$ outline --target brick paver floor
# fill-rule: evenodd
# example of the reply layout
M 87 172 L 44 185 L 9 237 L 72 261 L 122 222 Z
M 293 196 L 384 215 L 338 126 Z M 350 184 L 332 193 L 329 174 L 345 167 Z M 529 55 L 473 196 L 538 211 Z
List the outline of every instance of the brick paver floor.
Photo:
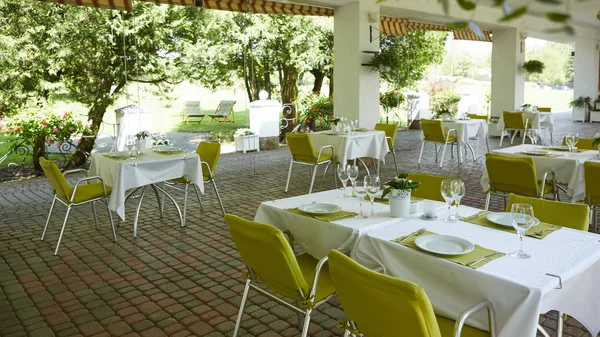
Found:
M 149 336 L 231 336 L 243 288 L 241 273 L 244 268 L 227 230 L 212 189 L 207 185 L 203 212 L 195 202 L 190 202 L 186 228 L 180 228 L 173 206 L 167 205 L 165 218 L 161 220 L 153 196 L 145 198 L 137 240 L 132 237 L 132 219 L 137 199 L 127 204 L 128 221 L 117 228 L 118 242 L 113 244 L 106 212 L 99 212 L 100 230 L 94 228 L 90 209 L 87 205 L 73 212 L 58 257 L 52 256 L 65 208 L 58 207 L 45 242 L 39 241 L 51 200 L 50 187 L 44 178 L 0 184 L 0 336 L 8 337 L 25 336 Z M 251 219 L 262 201 L 307 193 L 309 174 L 298 168 L 288 194 L 283 193 L 289 160 L 289 150 L 282 149 L 251 154 L 234 153 L 222 155 L 217 172 L 218 185 L 227 211 Z M 435 165 L 432 150 L 428 149 L 420 166 L 416 164 L 419 147 L 419 132 L 401 132 L 396 144 L 398 164 L 402 171 L 420 171 L 462 178 L 468 186 L 464 204 L 481 207 L 484 197 L 479 182 L 484 164 L 483 158 L 460 165 L 448 157 L 442 170 Z M 299 336 L 294 312 L 252 291 L 240 335 L 257 336 Z M 341 334 L 336 325 L 344 315 L 336 298 L 318 310 L 310 326 L 310 335 L 321 337 Z M 571 122 L 567 113 L 556 114 L 557 124 L 554 139 L 556 144 L 568 132 L 578 132 L 583 137 L 592 137 L 598 129 L 597 125 Z M 590 336 L 575 319 L 568 318 L 566 332 L 568 336 Z M 321 176 L 316 182 L 316 191 L 333 188 L 333 183 L 329 176 L 325 183 Z M 551 313 L 539 318 L 542 325 L 553 328 L 557 316 Z M 393 164 L 388 162 L 381 174 L 384 181 L 393 175 Z M 491 203 L 494 210 L 502 209 L 501 197 Z M 489 145 L 497 147 L 498 139 L 492 138 Z

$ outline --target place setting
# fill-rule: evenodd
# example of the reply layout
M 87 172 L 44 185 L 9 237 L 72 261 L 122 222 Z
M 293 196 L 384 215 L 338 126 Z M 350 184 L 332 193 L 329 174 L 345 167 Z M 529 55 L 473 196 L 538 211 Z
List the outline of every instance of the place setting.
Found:
M 514 232 L 514 212 L 499 212 L 481 211 L 468 217 L 464 217 L 460 220 L 462 221 L 494 229 L 509 232 Z M 524 234 L 526 236 L 538 239 L 543 239 L 552 233 L 562 228 L 561 226 L 540 222 L 537 218 L 533 217 L 532 223 Z M 519 205 L 520 204 L 515 204 L 512 206 Z

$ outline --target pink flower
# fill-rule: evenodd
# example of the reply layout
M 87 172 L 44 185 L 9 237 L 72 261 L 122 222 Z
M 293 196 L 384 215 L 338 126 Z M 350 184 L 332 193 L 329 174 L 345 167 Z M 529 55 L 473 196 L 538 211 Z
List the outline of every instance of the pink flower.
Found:
M 59 125 L 63 125 L 66 123 L 64 121 L 60 121 L 59 124 Z
M 72 127 L 73 126 L 69 127 L 69 131 L 73 131 L 75 129 Z
M 79 119 L 77 120 L 77 124 L 81 125 L 82 123 L 83 125 L 83 121 Z
M 46 140 L 47 143 L 49 143 L 53 141 L 53 138 L 49 137 L 47 137 Z
M 21 126 L 17 126 L 16 130 L 18 131 L 22 131 L 23 129 L 23 127 Z
M 57 133 L 59 131 L 58 128 L 55 127 L 53 130 L 54 133 Z
M 56 117 L 57 116 L 58 118 L 62 118 L 66 115 L 63 113 L 57 113 Z

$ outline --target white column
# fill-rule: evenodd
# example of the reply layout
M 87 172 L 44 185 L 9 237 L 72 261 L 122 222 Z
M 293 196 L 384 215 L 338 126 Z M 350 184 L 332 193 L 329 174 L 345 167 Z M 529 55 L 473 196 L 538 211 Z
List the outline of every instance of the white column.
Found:
M 336 8 L 334 19 L 334 113 L 335 117 L 346 117 L 352 120 L 358 119 L 360 127 L 372 128 L 379 120 L 379 73 L 371 70 L 369 66 L 362 66 L 363 62 L 367 64 L 373 55 L 363 51 L 379 51 L 379 39 L 370 43 L 370 24 L 379 30 L 379 6 L 375 0 L 360 0 Z M 369 23 L 369 14 L 378 22 Z
M 524 76 L 522 67 L 524 62 L 524 40 L 519 32 L 517 28 L 505 28 L 503 29 L 494 29 L 492 39 L 493 43 L 492 54 L 491 109 L 491 116 L 496 117 L 501 116 L 503 111 L 513 111 L 523 104 L 524 96 Z
M 598 96 L 599 65 L 598 44 L 598 40 L 579 37 L 575 39 L 574 91 L 574 98 L 577 98 L 581 96 L 592 98 L 592 103 Z M 580 112 L 578 116 L 574 116 L 573 120 L 582 120 L 582 113 Z

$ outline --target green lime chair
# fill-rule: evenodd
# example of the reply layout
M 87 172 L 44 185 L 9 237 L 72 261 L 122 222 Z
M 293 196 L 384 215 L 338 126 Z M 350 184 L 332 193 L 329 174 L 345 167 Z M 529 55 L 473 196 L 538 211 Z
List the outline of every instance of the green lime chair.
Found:
M 552 112 L 552 109 L 549 107 L 538 107 L 537 110 L 539 112 Z
M 39 162 L 50 184 L 54 190 L 54 194 L 52 203 L 42 235 L 41 240 L 44 241 L 53 212 L 56 201 L 58 201 L 67 207 L 67 210 L 54 254 L 57 255 L 67 224 L 71 209 L 74 207 L 86 204 L 91 203 L 96 229 L 99 229 L 98 224 L 96 211 L 94 202 L 103 201 L 106 205 L 112 229 L 114 242 L 118 241 L 117 240 L 114 224 L 107 200 L 112 191 L 110 187 L 105 185 L 103 179 L 98 176 L 87 176 L 87 171 L 83 169 L 72 170 L 62 173 L 56 164 L 52 161 L 40 158 Z M 87 177 L 78 180 L 72 188 L 64 177 L 68 174 L 82 173 Z M 97 183 L 89 183 L 92 181 L 100 181 Z
M 308 194 L 311 194 L 319 165 L 326 165 L 324 176 L 325 175 L 329 166 L 333 163 L 334 153 L 333 146 L 329 145 L 323 146 L 318 153 L 315 152 L 312 143 L 308 134 L 298 133 L 287 133 L 286 136 L 287 143 L 292 156 L 289 169 L 285 191 L 287 194 L 289 187 L 293 165 L 295 163 L 310 166 L 312 179 L 310 185 Z M 333 169 L 334 179 L 337 188 L 337 177 L 335 168 Z M 330 152 L 328 154 L 324 152 Z
M 501 139 L 499 145 L 501 148 L 505 134 L 505 131 L 514 131 L 514 132 L 511 138 L 511 145 L 513 144 L 514 138 L 518 132 L 522 132 L 522 137 L 523 139 L 522 144 L 526 143 L 525 142 L 527 130 L 529 127 L 529 120 L 525 118 L 524 112 L 515 112 L 503 111 L 503 121 L 504 125 L 501 134 Z
M 510 212 L 512 205 L 516 203 L 523 203 L 531 205 L 533 208 L 535 217 L 542 222 L 583 231 L 588 231 L 589 227 L 589 223 L 590 207 L 586 204 L 579 204 L 555 201 L 529 197 L 519 196 L 511 193 L 508 197 L 508 202 L 506 208 L 506 212 Z
M 424 148 L 426 142 L 430 142 L 435 144 L 436 163 L 438 159 L 438 150 L 437 145 L 442 144 L 443 146 L 442 157 L 440 161 L 440 168 L 442 168 L 445 155 L 446 149 L 447 144 L 451 144 L 452 146 L 457 145 L 457 132 L 455 129 L 451 129 L 446 133 L 443 128 L 441 121 L 437 120 L 426 120 L 421 120 L 421 124 L 423 135 L 422 144 L 418 161 L 418 164 L 420 164 Z M 457 150 L 458 152 L 458 145 Z M 452 155 L 452 148 L 451 153 Z
M 597 150 L 598 146 L 593 147 L 593 138 L 579 138 L 579 139 L 576 145 L 577 148 L 583 150 Z M 566 146 L 566 137 L 564 137 L 562 143 L 563 146 Z
M 467 114 L 467 117 L 471 119 L 478 119 L 485 120 L 487 124 L 489 121 L 489 116 L 487 115 L 469 114 Z
M 592 213 L 592 221 L 595 233 L 599 232 L 598 231 L 597 220 L 597 213 L 600 209 L 600 162 L 585 161 L 584 166 L 585 195 L 585 202 L 590 206 Z
M 545 172 L 543 178 L 539 181 L 537 175 L 534 160 L 530 157 L 517 157 L 494 153 L 486 153 L 486 164 L 489 180 L 489 188 L 486 192 L 486 199 L 485 210 L 488 210 L 490 201 L 492 195 L 503 195 L 506 203 L 506 198 L 508 194 L 513 193 L 519 195 L 539 198 L 543 198 L 549 193 L 554 193 L 554 199 L 558 201 L 559 194 L 554 172 L 550 171 Z M 546 183 L 551 175 L 551 184 Z
M 223 214 L 224 216 L 226 214 L 215 180 L 215 175 L 217 166 L 220 156 L 221 148 L 219 143 L 211 142 L 200 142 L 197 148 L 196 152 L 200 157 L 203 176 L 203 181 L 212 183 L 216 195 Z M 198 192 L 196 184 L 183 177 L 179 178 L 170 180 L 166 182 L 165 186 L 171 187 L 184 193 L 184 204 L 182 218 L 182 227 L 185 226 L 186 215 L 188 194 L 190 184 L 194 190 L 201 208 L 203 209 L 201 198 Z M 165 196 L 163 193 L 161 207 L 164 208 L 165 200 Z M 183 188 L 179 188 L 178 185 L 183 185 Z M 161 210 L 162 215 L 163 210 Z
M 275 300 L 293 310 L 300 315 L 305 315 L 301 328 L 303 337 L 307 336 L 311 315 L 315 309 L 335 295 L 335 289 L 330 277 L 328 268 L 326 265 L 327 257 L 318 260 L 307 254 L 295 256 L 292 247 L 285 237 L 283 232 L 272 226 L 246 220 L 234 215 L 228 214 L 225 217 L 232 238 L 247 269 L 245 286 L 235 327 L 233 337 L 238 335 L 249 290 L 251 288 Z M 265 286 L 276 294 L 292 300 L 293 304 L 265 290 Z M 263 286 L 258 286 L 259 282 Z
M 398 169 L 396 159 L 394 146 L 397 134 L 398 126 L 397 124 L 383 124 L 379 123 L 375 125 L 374 130 L 383 131 L 385 132 L 389 150 L 393 156 L 396 173 L 398 173 Z
M 489 122 L 490 117 L 488 115 L 468 114 L 467 113 L 467 117 L 471 119 L 482 120 L 484 120 L 487 125 Z M 478 158 L 479 152 L 479 134 L 478 134 L 474 137 L 470 137 L 470 139 L 476 139 L 477 141 L 477 148 L 476 152 Z M 489 152 L 490 151 L 488 137 L 485 137 L 486 146 L 487 148 L 487 152 Z
M 471 337 L 496 336 L 495 317 L 495 311 L 493 305 L 488 301 L 484 301 L 463 312 L 456 321 L 436 315 L 427 295 L 421 286 L 411 282 L 385 275 L 369 270 L 338 251 L 332 250 L 329 254 L 329 270 L 351 330 L 354 334 L 358 333 L 369 336 L 444 337 L 454 336 Z M 484 331 L 465 325 L 465 321 L 474 314 L 487 308 L 489 323 L 489 332 Z
M 409 180 L 413 180 L 421 182 L 421 184 L 418 189 L 412 191 L 412 196 L 420 198 L 438 201 L 445 202 L 445 201 L 441 194 L 441 181 L 448 179 L 453 179 L 460 180 L 457 178 L 453 178 L 447 177 L 428 174 L 418 173 L 409 173 L 408 178 Z

